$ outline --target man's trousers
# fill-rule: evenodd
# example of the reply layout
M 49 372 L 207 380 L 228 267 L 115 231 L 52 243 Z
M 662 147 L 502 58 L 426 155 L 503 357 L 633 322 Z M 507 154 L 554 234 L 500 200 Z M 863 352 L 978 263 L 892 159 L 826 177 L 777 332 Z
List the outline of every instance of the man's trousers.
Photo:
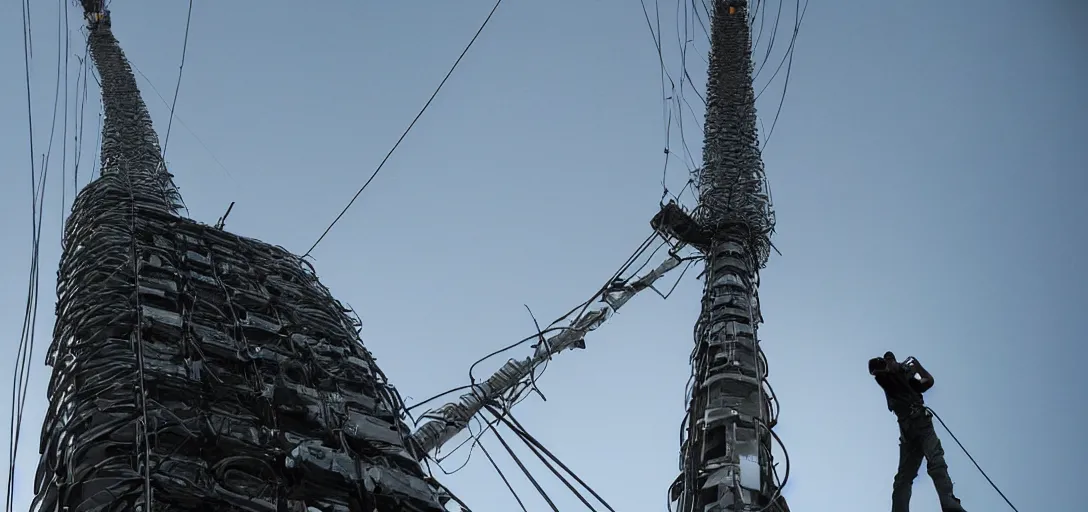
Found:
M 899 416 L 900 438 L 900 452 L 898 470 L 893 482 L 892 505 L 892 512 L 909 512 L 909 505 L 912 493 L 912 485 L 924 458 L 927 462 L 927 471 L 936 488 L 943 512 L 965 512 L 953 492 L 953 483 L 948 473 L 941 443 L 935 432 L 932 418 L 927 410 L 920 408 L 913 414 Z

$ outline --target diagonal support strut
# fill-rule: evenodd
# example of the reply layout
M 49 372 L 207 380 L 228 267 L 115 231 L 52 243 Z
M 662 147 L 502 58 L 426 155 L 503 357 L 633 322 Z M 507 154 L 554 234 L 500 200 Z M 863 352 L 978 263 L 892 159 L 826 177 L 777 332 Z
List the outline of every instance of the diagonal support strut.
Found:
M 524 359 L 509 361 L 484 382 L 473 385 L 472 389 L 457 400 L 446 404 L 427 413 L 424 417 L 432 419 L 411 435 L 411 446 L 417 459 L 422 460 L 428 453 L 439 448 L 467 427 L 469 421 L 488 404 L 528 378 L 534 370 L 557 354 L 567 349 L 584 348 L 584 337 L 599 327 L 639 292 L 648 289 L 665 274 L 679 266 L 683 259 L 671 254 L 668 258 L 653 270 L 628 284 L 607 289 L 597 296 L 599 307 L 581 314 L 559 333 L 537 344 L 533 355 Z

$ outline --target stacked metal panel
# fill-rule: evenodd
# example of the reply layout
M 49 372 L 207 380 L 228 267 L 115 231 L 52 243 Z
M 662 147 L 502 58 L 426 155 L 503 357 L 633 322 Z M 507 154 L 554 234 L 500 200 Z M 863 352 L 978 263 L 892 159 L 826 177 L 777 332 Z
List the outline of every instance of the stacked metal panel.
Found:
M 704 163 L 698 182 L 700 204 L 694 215 L 703 230 L 711 234 L 712 241 L 706 249 L 707 265 L 701 313 L 695 329 L 696 345 L 691 357 L 694 378 L 688 410 L 687 435 L 681 450 L 681 476 L 673 486 L 673 497 L 681 501 L 678 510 L 707 512 L 787 509 L 772 472 L 771 431 L 774 422 L 764 387 L 768 366 L 759 345 L 756 326 L 762 321 L 757 292 L 759 271 L 767 261 L 774 222 L 756 131 L 755 95 L 752 84 L 751 35 L 747 0 L 714 0 L 705 126 Z
M 437 492 L 403 444 L 408 432 L 399 415 L 401 404 L 357 335 L 357 325 L 303 261 L 283 249 L 180 218 L 172 212 L 179 199 L 158 157 L 158 142 L 128 66 L 105 17 L 91 25 L 91 48 L 102 79 L 106 118 L 103 130 L 103 175 L 80 192 L 68 221 L 58 284 L 57 324 L 47 359 L 54 371 L 49 387 L 50 408 L 43 426 L 34 511 L 176 510 L 278 512 L 435 512 L 443 510 Z

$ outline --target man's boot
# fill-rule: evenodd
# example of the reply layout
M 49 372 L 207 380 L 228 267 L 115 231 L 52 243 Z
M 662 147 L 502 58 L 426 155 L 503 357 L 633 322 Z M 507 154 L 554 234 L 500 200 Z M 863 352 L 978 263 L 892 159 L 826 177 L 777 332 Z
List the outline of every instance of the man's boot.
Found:
M 942 495 L 940 500 L 941 502 L 942 512 L 966 512 L 966 511 L 961 504 L 959 499 L 950 495 Z
M 934 482 L 940 501 L 942 512 L 966 512 L 959 500 L 954 494 L 952 481 L 947 475 L 947 470 L 942 471 L 931 472 L 931 477 Z M 937 472 L 937 475 L 932 474 Z

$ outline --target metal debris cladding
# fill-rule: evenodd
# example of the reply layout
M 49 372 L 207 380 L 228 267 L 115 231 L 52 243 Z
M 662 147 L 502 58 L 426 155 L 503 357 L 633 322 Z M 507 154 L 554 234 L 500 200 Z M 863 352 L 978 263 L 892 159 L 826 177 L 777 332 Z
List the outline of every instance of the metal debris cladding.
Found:
M 695 347 L 691 354 L 694 382 L 690 391 L 685 435 L 681 448 L 681 474 L 672 487 L 670 498 L 679 502 L 677 509 L 713 512 L 731 510 L 788 512 L 775 468 L 772 449 L 773 428 L 776 420 L 767 387 L 768 364 L 759 343 L 758 326 L 762 319 L 758 290 L 760 270 L 768 260 L 775 221 L 756 132 L 755 94 L 753 90 L 749 2 L 742 0 L 715 0 L 711 22 L 711 51 L 709 55 L 703 167 L 697 178 L 700 205 L 693 213 L 701 235 L 711 241 L 704 246 L 707 264 L 701 312 L 695 327 Z
M 307 263 L 281 248 L 244 238 L 176 216 L 179 197 L 158 155 L 158 140 L 127 63 L 110 31 L 109 14 L 91 19 L 91 47 L 102 81 L 106 120 L 103 130 L 103 175 L 79 193 L 67 224 L 58 284 L 57 322 L 46 362 L 54 367 L 48 390 L 50 404 L 42 432 L 33 511 L 194 510 L 271 512 L 352 511 L 434 512 L 443 510 L 439 493 L 404 446 L 409 429 L 400 419 L 401 403 L 358 337 L 358 325 L 319 282 Z

